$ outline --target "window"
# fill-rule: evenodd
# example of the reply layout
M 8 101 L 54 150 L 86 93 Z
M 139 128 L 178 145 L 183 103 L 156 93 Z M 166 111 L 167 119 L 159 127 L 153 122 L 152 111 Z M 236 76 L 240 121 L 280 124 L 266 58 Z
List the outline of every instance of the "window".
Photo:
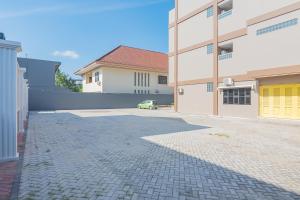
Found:
M 226 1 L 218 6 L 219 8 L 219 13 L 218 13 L 219 15 L 218 16 L 219 20 L 231 15 L 232 15 L 233 5 L 233 0 L 229 0 L 227 1 Z
M 150 90 L 148 90 L 148 94 L 150 94 Z M 300 89 L 299 90 L 300 92 Z
M 137 92 L 138 91 L 134 90 L 134 94 L 137 94 Z
M 138 90 L 138 94 L 140 94 L 140 90 Z
M 228 44 L 224 44 L 220 46 L 219 47 L 219 60 L 223 60 L 230 59 L 233 57 L 233 43 L 226 43 Z
M 87 73 L 86 75 L 85 73 L 85 79 L 87 84 L 92 83 L 92 74 L 91 73 Z
M 99 72 L 96 72 L 95 75 L 95 82 L 99 82 Z
M 140 86 L 140 73 L 138 73 L 138 86 Z
M 292 26 L 294 26 L 298 24 L 298 18 L 296 18 L 291 20 L 290 20 L 277 24 L 264 28 L 260 29 L 257 30 L 256 34 L 257 36 L 268 33 L 279 30 L 285 28 Z
M 147 76 L 145 72 L 144 75 L 144 86 L 147 87 Z
M 167 84 L 167 76 L 158 76 L 158 84 Z
M 150 87 L 150 74 L 148 72 L 148 87 Z
M 139 74 L 141 75 L 141 86 L 143 86 L 143 73 Z
M 242 105 L 251 105 L 251 88 L 241 88 L 237 89 L 224 89 L 223 94 L 223 104 L 227 104 Z
M 136 75 L 137 75 L 135 71 L 134 73 L 134 86 L 136 86 Z
M 209 44 L 208 46 L 207 44 L 207 54 L 212 54 L 213 52 L 213 44 Z
M 213 7 L 212 6 L 208 8 L 207 11 L 207 18 L 211 17 L 212 15 L 213 17 L 214 12 L 213 11 Z
M 207 83 L 207 92 L 213 92 L 213 84 L 214 83 L 211 82 Z

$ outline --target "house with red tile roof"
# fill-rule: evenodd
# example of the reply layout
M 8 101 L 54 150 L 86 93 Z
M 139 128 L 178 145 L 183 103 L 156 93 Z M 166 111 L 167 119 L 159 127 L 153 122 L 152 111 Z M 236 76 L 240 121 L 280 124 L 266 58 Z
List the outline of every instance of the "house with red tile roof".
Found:
M 173 92 L 172 88 L 168 86 L 168 55 L 164 53 L 124 46 L 119 46 L 103 56 L 75 72 L 75 74 L 82 77 L 83 92 L 115 93 L 144 94 L 172 94 Z

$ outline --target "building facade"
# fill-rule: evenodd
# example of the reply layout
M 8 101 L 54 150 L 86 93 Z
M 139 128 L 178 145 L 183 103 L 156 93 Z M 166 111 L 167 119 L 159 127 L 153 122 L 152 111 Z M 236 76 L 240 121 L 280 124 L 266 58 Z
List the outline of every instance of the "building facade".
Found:
M 175 8 L 169 12 L 169 84 L 174 87 L 175 110 L 179 112 L 213 115 L 254 118 L 258 116 L 279 118 L 300 119 L 300 56 L 298 55 L 300 44 L 298 37 L 300 33 L 299 19 L 300 15 L 300 0 L 294 0 L 244 0 L 175 0 Z
M 83 92 L 113 93 L 142 94 L 172 94 L 173 90 L 167 85 L 168 77 L 168 58 L 167 54 L 129 47 L 123 46 L 119 46 L 107 54 L 81 69 L 74 73 L 82 77 Z

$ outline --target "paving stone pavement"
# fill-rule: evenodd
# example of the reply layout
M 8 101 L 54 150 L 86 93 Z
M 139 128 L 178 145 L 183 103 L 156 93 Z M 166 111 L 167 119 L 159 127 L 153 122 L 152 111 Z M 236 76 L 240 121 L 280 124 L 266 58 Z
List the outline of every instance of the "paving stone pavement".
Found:
M 168 110 L 150 111 L 131 109 L 122 110 L 99 110 L 83 111 L 35 112 L 31 113 L 19 194 L 19 199 L 24 200 L 62 199 L 66 200 L 89 199 L 93 200 L 104 199 L 178 199 L 183 200 L 206 199 L 210 200 L 221 199 L 258 199 L 265 200 L 272 199 L 285 200 L 300 199 L 300 123 L 235 119 L 181 115 Z

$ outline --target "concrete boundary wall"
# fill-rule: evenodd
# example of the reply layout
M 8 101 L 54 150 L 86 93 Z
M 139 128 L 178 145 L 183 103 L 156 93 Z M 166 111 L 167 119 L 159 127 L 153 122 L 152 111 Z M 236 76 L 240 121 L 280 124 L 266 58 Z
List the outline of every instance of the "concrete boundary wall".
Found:
M 88 109 L 103 109 L 126 108 L 133 108 L 137 106 L 137 104 L 144 100 L 155 100 L 161 105 L 168 105 L 173 103 L 173 95 L 157 94 L 142 95 L 128 94 L 112 94 L 90 93 L 78 93 L 68 92 L 60 90 L 29 89 L 29 109 L 33 111 L 60 110 L 65 110 Z

